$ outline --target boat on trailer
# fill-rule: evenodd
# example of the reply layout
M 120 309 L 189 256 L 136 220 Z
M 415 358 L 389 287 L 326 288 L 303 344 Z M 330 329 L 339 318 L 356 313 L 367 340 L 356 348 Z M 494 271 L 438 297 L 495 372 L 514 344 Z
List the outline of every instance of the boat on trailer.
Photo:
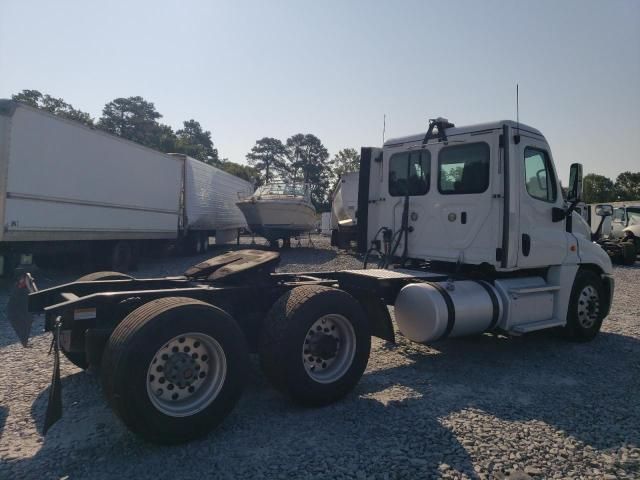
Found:
M 309 185 L 292 184 L 283 182 L 275 182 L 260 187 L 250 196 L 235 203 L 244 215 L 250 230 L 254 233 L 266 238 L 272 245 L 277 244 L 279 239 L 283 239 L 283 246 L 290 246 L 290 238 L 315 229 L 316 223 L 316 211 L 311 201 Z

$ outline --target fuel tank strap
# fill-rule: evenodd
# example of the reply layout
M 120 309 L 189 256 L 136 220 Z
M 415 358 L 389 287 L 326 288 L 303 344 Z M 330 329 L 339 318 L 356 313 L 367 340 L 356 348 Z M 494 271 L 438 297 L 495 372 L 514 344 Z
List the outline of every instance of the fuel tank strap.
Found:
M 447 337 L 451 332 L 455 324 L 455 310 L 453 302 L 449 293 L 443 286 L 436 282 L 425 281 L 425 283 L 431 286 L 437 290 L 441 295 L 446 304 L 448 315 L 447 325 L 445 330 L 442 336 L 437 339 L 443 339 Z
M 499 306 L 498 299 L 495 292 L 490 284 L 483 280 L 476 280 L 476 284 L 477 283 L 484 288 L 488 295 L 492 303 L 493 310 L 493 314 L 491 322 L 485 331 L 490 331 L 497 325 L 499 318 Z

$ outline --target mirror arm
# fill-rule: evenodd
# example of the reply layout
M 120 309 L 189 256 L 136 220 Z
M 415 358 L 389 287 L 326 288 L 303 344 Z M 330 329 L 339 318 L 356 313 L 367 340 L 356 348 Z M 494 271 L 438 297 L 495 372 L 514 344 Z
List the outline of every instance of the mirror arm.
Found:
M 580 200 L 577 199 L 572 202 L 571 201 L 569 205 L 566 209 L 565 212 L 566 216 L 569 216 L 575 209 Z

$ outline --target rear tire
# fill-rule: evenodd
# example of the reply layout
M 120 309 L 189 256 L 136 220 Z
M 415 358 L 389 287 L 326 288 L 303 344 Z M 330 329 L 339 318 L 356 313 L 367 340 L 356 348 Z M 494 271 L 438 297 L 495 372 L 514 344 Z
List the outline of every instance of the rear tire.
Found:
M 125 241 L 118 241 L 113 248 L 111 258 L 111 268 L 116 271 L 129 271 L 134 266 L 134 252 L 130 243 Z
M 357 300 L 347 293 L 338 289 L 321 286 L 302 286 L 285 293 L 271 308 L 265 321 L 259 351 L 262 370 L 274 387 L 300 404 L 307 406 L 323 406 L 334 402 L 348 394 L 360 379 L 367 365 L 371 346 L 370 328 L 363 310 Z
M 77 279 L 77 281 L 89 281 L 112 280 L 117 280 L 132 279 L 133 277 L 119 272 L 107 271 L 101 271 L 85 275 Z M 85 370 L 89 367 L 89 363 L 87 360 L 85 352 L 68 352 L 63 349 L 61 350 L 64 356 L 73 364 L 79 368 Z
M 566 338 L 576 341 L 590 341 L 597 335 L 600 330 L 606 309 L 604 302 L 606 302 L 604 288 L 601 279 L 595 272 L 581 269 L 577 272 L 571 294 L 570 299 L 566 325 L 564 331 Z
M 114 330 L 105 349 L 102 364 L 102 386 L 109 405 L 130 430 L 151 442 L 165 444 L 181 443 L 203 436 L 221 422 L 233 408 L 239 399 L 248 372 L 248 355 L 244 336 L 234 319 L 220 309 L 204 302 L 187 298 L 170 297 L 152 301 L 131 312 Z
M 133 277 L 123 273 L 115 271 L 100 271 L 89 274 L 83 276 L 77 279 L 77 281 L 90 281 L 113 280 L 118 280 L 133 279 Z
M 635 243 L 631 241 L 626 241 L 620 243 L 622 250 L 622 263 L 627 266 L 635 264 L 637 253 Z
M 202 253 L 207 253 L 209 249 L 209 237 L 208 233 L 202 233 L 201 241 L 202 245 L 201 249 Z

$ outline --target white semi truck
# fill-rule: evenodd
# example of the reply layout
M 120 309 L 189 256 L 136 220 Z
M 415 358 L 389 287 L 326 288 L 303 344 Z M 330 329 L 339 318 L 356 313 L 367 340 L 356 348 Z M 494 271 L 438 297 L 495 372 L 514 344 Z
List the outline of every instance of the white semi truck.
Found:
M 227 241 L 235 237 L 237 230 L 246 225 L 244 218 L 235 205 L 239 193 L 246 194 L 253 190 L 250 183 L 184 155 L 168 155 L 89 127 L 13 101 L 0 100 L 0 274 L 7 272 L 20 261 L 36 260 L 45 263 L 53 257 L 72 254 L 105 261 L 115 270 L 126 270 L 133 266 L 138 252 L 177 242 L 187 250 L 201 251 L 207 247 L 209 236 L 216 235 L 216 241 Z
M 541 131 L 508 120 L 457 128 L 444 119 L 436 119 L 423 134 L 389 140 L 380 148 L 362 148 L 358 194 L 359 249 L 367 254 L 367 267 L 377 258 L 377 268 L 305 273 L 274 273 L 278 252 L 243 250 L 210 259 L 187 270 L 182 277 L 138 279 L 109 272 L 92 274 L 75 282 L 40 291 L 28 273 L 19 282 L 9 300 L 9 318 L 23 343 L 27 345 L 32 314 L 45 313 L 45 329 L 54 333 L 54 373 L 45 422 L 45 432 L 61 417 L 58 351 L 81 367 L 99 365 L 105 397 L 119 418 L 133 431 L 152 442 L 176 443 L 202 436 L 224 419 L 240 397 L 251 350 L 259 354 L 262 370 L 275 388 L 298 403 L 310 406 L 326 405 L 343 397 L 357 384 L 367 365 L 373 335 L 394 343 L 397 331 L 415 342 L 430 343 L 457 336 L 487 333 L 514 336 L 554 327 L 570 340 L 583 341 L 594 339 L 610 309 L 614 288 L 612 263 L 602 248 L 591 242 L 589 225 L 573 211 L 582 194 L 582 166 L 572 164 L 567 202 L 563 199 L 550 148 Z M 394 306 L 396 331 L 388 306 Z

